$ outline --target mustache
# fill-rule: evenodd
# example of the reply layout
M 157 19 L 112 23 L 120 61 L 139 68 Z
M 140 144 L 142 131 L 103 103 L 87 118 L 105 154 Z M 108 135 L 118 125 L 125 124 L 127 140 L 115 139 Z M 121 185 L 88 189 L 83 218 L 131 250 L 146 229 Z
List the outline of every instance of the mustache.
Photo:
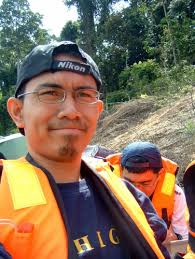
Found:
M 48 128 L 50 130 L 51 130 L 70 129 L 68 128 L 73 129 L 78 129 L 83 131 L 87 131 L 88 127 L 88 124 L 86 122 L 76 121 L 76 120 L 73 122 L 74 121 L 65 120 L 61 121 L 58 121 L 49 123 Z

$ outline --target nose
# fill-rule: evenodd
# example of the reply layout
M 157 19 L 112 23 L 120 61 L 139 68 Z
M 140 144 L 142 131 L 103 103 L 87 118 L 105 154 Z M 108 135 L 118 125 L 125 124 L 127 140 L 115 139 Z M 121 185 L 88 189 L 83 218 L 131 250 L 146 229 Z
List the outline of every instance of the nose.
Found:
M 143 187 L 140 183 L 133 183 L 134 186 L 140 190 L 143 191 L 144 188 Z
M 81 115 L 81 114 L 77 106 L 77 104 L 74 98 L 71 93 L 67 93 L 67 95 L 64 101 L 65 102 L 62 102 L 60 106 L 60 110 L 58 114 L 58 118 L 61 119 L 65 117 L 72 120 L 79 118 Z

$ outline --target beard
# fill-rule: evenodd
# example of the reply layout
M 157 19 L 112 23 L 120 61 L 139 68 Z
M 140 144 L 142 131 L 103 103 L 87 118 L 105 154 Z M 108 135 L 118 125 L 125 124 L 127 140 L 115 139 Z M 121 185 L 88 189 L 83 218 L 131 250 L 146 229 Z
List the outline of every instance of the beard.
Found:
M 77 146 L 74 145 L 76 144 L 73 144 L 77 142 L 77 137 L 73 136 L 66 136 L 64 139 L 64 143 L 59 147 L 58 152 L 58 156 L 63 159 L 63 161 L 71 162 L 72 161 L 77 157 L 80 153 Z

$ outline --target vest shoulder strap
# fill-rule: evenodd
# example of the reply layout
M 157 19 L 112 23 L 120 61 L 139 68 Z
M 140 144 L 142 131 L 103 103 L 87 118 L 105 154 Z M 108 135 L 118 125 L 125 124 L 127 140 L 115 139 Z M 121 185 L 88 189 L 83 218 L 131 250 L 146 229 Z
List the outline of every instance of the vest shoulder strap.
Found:
M 3 168 L 3 163 L 1 158 L 0 161 L 0 183 L 1 181 L 2 174 Z

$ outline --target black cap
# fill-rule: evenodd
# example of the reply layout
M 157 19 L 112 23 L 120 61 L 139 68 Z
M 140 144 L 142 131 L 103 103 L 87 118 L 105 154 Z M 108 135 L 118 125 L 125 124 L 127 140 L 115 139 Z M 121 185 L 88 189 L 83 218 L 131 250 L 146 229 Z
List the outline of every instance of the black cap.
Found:
M 162 162 L 162 160 L 160 152 L 156 145 L 153 144 L 149 142 L 133 142 L 125 147 L 121 155 L 121 163 L 122 167 L 129 168 L 133 167 L 140 168 L 161 168 L 163 167 Z
M 70 41 L 63 41 L 61 42 L 53 42 L 49 44 L 45 45 L 39 45 L 32 50 L 23 60 L 18 66 L 17 75 L 17 81 L 16 86 L 15 97 L 17 97 L 18 91 L 22 85 L 34 77 L 44 72 L 50 71 L 67 70 L 85 74 L 91 74 L 96 81 L 98 89 L 101 87 L 102 83 L 98 67 L 92 58 L 80 48 L 79 48 L 77 44 Z M 55 61 L 53 59 L 54 55 L 60 53 L 77 53 L 79 57 L 83 60 L 84 63 L 80 63 L 71 61 Z

